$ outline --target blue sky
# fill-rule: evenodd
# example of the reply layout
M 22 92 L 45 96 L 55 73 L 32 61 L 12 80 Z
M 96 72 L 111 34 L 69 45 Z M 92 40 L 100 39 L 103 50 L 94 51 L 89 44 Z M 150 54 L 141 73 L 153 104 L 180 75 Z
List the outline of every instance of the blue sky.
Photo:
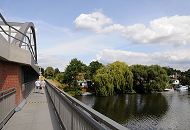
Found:
M 98 0 L 94 1 L 84 0 L 56 0 L 52 1 L 42 0 L 17 0 L 2 0 L 0 6 L 0 11 L 8 20 L 13 21 L 27 22 L 30 21 L 34 23 L 37 31 L 37 38 L 38 50 L 39 64 L 44 67 L 50 66 L 57 67 L 63 70 L 72 58 L 77 58 L 88 64 L 93 60 L 98 60 L 101 62 L 106 64 L 118 60 L 127 62 L 129 65 L 134 64 L 145 64 L 149 65 L 154 64 L 159 64 L 163 66 L 169 66 L 183 70 L 190 68 L 190 50 L 190 14 L 190 1 L 186 0 L 140 0 L 117 0 Z

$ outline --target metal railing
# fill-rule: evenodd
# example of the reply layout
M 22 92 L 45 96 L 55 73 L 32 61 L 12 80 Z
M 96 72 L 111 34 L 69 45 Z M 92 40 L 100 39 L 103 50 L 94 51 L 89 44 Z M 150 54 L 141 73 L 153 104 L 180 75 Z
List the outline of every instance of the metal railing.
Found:
M 12 115 L 14 112 L 14 110 L 16 106 L 16 92 L 15 88 L 11 88 L 7 90 L 5 90 L 0 92 L 0 129 L 2 128 L 7 121 Z
M 47 85 L 46 85 L 48 93 L 53 103 L 58 116 L 61 121 L 62 124 L 66 130 L 127 130 L 127 128 L 121 125 L 107 117 L 94 110 L 83 103 L 72 97 L 63 91 L 46 81 L 47 83 Z
M 36 62 L 37 61 L 34 51 L 31 44 L 31 40 L 30 40 L 29 36 L 28 36 L 20 31 L 14 27 L 8 24 L 8 23 L 5 19 L 1 13 L 0 12 L 0 17 L 3 22 L 7 27 L 8 25 L 9 31 L 12 29 L 16 32 L 20 33 L 22 35 L 27 39 L 29 43 L 23 41 L 11 35 L 10 32 L 8 33 L 3 29 L 4 28 L 0 26 L 0 28 L 3 32 L 3 33 L 9 37 L 10 38 L 12 38 L 22 43 L 26 44 L 33 58 L 33 60 L 34 58 Z M 10 43 L 10 40 L 9 41 Z
M 33 89 L 34 89 L 35 85 L 35 80 L 33 81 L 27 82 L 22 84 L 22 93 L 24 98 L 26 99 Z

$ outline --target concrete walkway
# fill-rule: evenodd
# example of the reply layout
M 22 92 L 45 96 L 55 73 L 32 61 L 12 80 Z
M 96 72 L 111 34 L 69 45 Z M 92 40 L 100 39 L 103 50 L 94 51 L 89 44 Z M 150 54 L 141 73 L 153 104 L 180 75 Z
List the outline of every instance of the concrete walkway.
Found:
M 58 118 L 57 118 L 53 109 L 52 103 L 50 102 L 46 92 L 43 93 L 45 94 L 36 93 L 32 92 L 27 99 L 27 103 L 23 108 L 21 111 L 15 113 L 11 118 L 6 124 L 3 128 L 2 130 L 60 130 L 62 129 L 60 125 L 59 126 Z

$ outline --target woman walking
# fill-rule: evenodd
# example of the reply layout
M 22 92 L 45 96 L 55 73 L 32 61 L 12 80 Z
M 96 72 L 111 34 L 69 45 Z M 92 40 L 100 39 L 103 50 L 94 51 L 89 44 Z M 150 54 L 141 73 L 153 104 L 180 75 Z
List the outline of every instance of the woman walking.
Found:
M 41 93 L 43 94 L 45 89 L 46 83 L 43 79 L 41 82 Z

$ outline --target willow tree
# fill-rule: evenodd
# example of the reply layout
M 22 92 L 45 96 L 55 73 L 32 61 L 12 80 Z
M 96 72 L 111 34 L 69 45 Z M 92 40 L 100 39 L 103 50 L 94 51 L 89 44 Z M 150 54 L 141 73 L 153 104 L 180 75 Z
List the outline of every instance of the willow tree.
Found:
M 112 77 L 113 79 L 113 84 L 115 88 L 116 91 L 120 93 L 126 93 L 126 91 L 131 92 L 133 92 L 133 75 L 129 68 L 127 64 L 123 62 L 122 62 L 117 61 L 109 65 L 108 66 L 109 69 Z
M 117 61 L 113 63 L 106 66 L 102 68 L 97 70 L 96 74 L 94 77 L 94 78 L 96 89 L 97 94 L 106 96 L 111 95 L 112 95 L 115 93 L 120 93 L 133 92 L 133 75 L 129 68 L 127 64 L 123 62 L 121 62 Z
M 106 96 L 113 95 L 114 93 L 113 79 L 110 73 L 108 68 L 107 67 L 103 67 L 101 68 L 96 71 L 96 76 L 95 74 L 94 78 L 96 93 L 99 95 Z

